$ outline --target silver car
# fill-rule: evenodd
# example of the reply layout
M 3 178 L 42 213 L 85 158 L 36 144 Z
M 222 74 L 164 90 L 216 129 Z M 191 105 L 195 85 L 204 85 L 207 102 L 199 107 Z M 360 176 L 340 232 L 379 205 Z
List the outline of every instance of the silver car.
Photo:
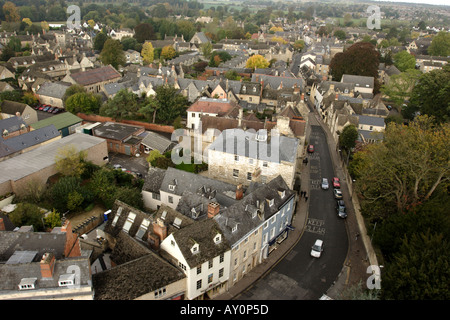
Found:
M 329 185 L 328 180 L 327 178 L 323 178 L 322 181 L 322 186 L 321 184 L 322 189 L 326 190 L 329 189 Z

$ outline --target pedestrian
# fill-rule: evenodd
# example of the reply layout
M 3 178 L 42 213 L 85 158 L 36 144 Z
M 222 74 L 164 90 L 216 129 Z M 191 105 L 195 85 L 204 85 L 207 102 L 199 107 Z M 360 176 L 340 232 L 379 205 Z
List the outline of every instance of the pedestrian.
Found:
M 308 192 L 304 191 L 304 197 L 307 198 L 307 193 Z
M 308 199 L 308 198 L 305 194 L 305 203 Z
M 303 192 L 303 189 L 300 193 L 301 197 L 303 197 L 304 190 Z

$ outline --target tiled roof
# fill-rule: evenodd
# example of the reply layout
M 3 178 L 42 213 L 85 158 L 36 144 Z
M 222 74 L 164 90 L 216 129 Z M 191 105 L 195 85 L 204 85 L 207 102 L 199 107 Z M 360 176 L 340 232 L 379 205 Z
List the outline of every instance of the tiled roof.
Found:
M 217 114 L 220 116 L 230 111 L 234 106 L 228 100 L 224 100 L 205 98 L 201 98 L 187 109 L 188 112 L 200 112 Z
M 82 72 L 75 73 L 71 75 L 72 79 L 76 81 L 79 84 L 84 86 L 111 80 L 120 79 L 121 77 L 120 73 L 111 66 L 110 65 L 103 67 L 89 70 Z

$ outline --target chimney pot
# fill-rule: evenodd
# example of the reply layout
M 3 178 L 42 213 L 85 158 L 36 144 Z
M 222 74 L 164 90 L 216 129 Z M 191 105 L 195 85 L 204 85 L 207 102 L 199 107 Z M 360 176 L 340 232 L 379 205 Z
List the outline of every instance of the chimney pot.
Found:
M 212 218 L 218 214 L 220 210 L 220 204 L 216 202 L 210 202 L 208 205 L 208 212 L 207 214 L 208 218 Z
M 242 184 L 239 184 L 236 189 L 236 200 L 241 200 L 243 197 L 243 188 Z

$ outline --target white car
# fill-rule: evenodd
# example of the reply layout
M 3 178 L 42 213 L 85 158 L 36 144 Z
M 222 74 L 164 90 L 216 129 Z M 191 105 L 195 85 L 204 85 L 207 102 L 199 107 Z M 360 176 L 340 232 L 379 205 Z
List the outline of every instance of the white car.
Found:
M 342 199 L 343 197 L 342 193 L 340 189 L 335 189 L 333 190 L 335 198 L 336 199 Z
M 318 258 L 320 257 L 323 250 L 323 241 L 319 239 L 317 239 L 312 247 L 311 254 L 312 257 Z
M 327 190 L 329 187 L 328 179 L 327 178 L 323 178 L 322 181 L 322 186 L 321 184 L 322 189 Z

